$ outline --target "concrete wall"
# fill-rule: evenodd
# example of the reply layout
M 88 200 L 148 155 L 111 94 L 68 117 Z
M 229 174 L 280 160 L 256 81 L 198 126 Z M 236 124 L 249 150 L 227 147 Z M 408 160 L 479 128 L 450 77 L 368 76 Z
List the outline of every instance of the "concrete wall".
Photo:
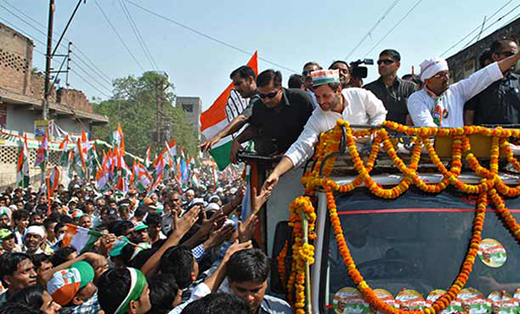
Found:
M 17 105 L 7 104 L 7 119 L 6 130 L 14 131 L 21 135 L 21 134 L 26 133 L 32 135 L 34 132 L 34 120 L 42 120 L 41 111 L 34 111 L 29 109 L 32 107 Z M 81 124 L 77 119 L 72 119 L 68 116 L 53 117 L 55 123 L 65 131 L 76 135 L 80 135 L 83 128 L 87 132 L 91 132 L 91 125 L 85 122 Z
M 188 119 L 193 126 L 199 138 L 200 138 L 200 118 L 202 111 L 202 100 L 198 97 L 192 97 L 178 96 L 176 99 L 176 107 L 184 109 L 186 113 Z M 192 110 L 187 110 L 188 107 Z
M 26 95 L 28 89 L 32 65 L 33 42 L 28 38 L 18 33 L 12 29 L 0 23 L 0 86 L 13 92 Z

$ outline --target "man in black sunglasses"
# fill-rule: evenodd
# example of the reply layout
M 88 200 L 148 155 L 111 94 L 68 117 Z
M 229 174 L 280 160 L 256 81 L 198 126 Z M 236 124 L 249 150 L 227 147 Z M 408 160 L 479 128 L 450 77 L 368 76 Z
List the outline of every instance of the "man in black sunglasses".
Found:
M 388 112 L 387 116 L 387 120 L 393 121 L 398 123 L 411 125 L 411 120 L 409 117 L 407 106 L 408 97 L 416 90 L 416 85 L 412 82 L 403 80 L 397 76 L 397 72 L 400 67 L 401 56 L 396 50 L 390 49 L 386 49 L 381 52 L 377 61 L 380 77 L 376 80 L 363 87 L 375 94 L 383 103 Z
M 241 148 L 241 143 L 253 139 L 256 151 L 259 155 L 268 156 L 278 155 L 286 151 L 292 143 L 296 141 L 308 119 L 311 115 L 314 109 L 314 105 L 311 96 L 301 89 L 286 89 L 282 87 L 282 76 L 281 72 L 269 69 L 259 74 L 257 81 L 258 95 L 261 100 L 254 103 L 251 118 L 249 122 L 249 126 L 233 141 L 230 158 L 231 162 L 236 162 L 236 154 Z
M 471 99 L 465 104 L 464 111 L 464 121 L 466 125 L 499 124 L 520 124 L 520 76 L 514 73 L 512 67 L 504 74 L 504 78 L 493 83 L 483 91 Z M 515 41 L 506 39 L 492 42 L 490 51 L 492 62 L 499 61 L 516 54 L 518 51 L 518 47 Z

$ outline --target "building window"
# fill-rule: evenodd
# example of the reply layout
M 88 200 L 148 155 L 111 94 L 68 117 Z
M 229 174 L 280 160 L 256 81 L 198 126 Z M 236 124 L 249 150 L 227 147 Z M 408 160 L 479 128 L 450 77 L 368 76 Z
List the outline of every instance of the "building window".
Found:
M 193 112 L 193 105 L 191 104 L 182 104 L 182 108 L 187 112 Z

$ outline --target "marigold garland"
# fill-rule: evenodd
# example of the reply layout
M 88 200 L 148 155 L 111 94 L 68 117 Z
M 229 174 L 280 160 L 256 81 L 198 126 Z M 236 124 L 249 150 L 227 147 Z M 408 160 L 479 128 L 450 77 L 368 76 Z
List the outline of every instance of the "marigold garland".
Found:
M 303 225 L 303 214 L 308 221 L 308 236 L 311 241 L 317 237 L 314 231 L 316 219 L 316 215 L 309 196 L 302 196 L 297 198 L 291 203 L 290 208 L 289 224 L 293 229 L 293 240 L 294 242 L 292 247 L 293 257 L 291 269 L 291 273 L 288 280 L 287 287 L 289 294 L 289 300 L 293 305 L 297 314 L 304 314 L 305 300 L 305 266 L 307 262 L 310 265 L 314 263 L 314 246 L 303 241 L 304 234 Z M 294 300 L 291 294 L 294 288 Z
M 439 313 L 450 304 L 467 282 L 477 255 L 485 218 L 485 212 L 488 201 L 496 207 L 497 213 L 515 238 L 520 242 L 520 226 L 507 208 L 501 195 L 512 197 L 520 196 L 520 185 L 513 187 L 506 185 L 498 175 L 500 152 L 516 170 L 520 172 L 520 163 L 514 156 L 508 141 L 509 137 L 520 138 L 520 130 L 512 129 L 489 129 L 478 126 L 468 126 L 450 129 L 440 128 L 415 128 L 388 121 L 384 122 L 381 129 L 361 130 L 353 131 L 345 121 L 339 120 L 332 130 L 321 135 L 315 154 L 315 166 L 306 173 L 302 180 L 308 194 L 313 194 L 318 186 L 325 190 L 332 229 L 337 242 L 339 251 L 347 268 L 348 273 L 367 302 L 376 310 L 387 313 Z M 352 191 L 363 183 L 374 195 L 388 199 L 394 199 L 405 193 L 412 184 L 426 193 L 439 193 L 451 185 L 460 191 L 469 194 L 478 194 L 478 202 L 469 247 L 459 273 L 446 293 L 438 299 L 429 307 L 421 311 L 403 311 L 390 306 L 378 298 L 359 272 L 347 246 L 335 203 L 334 192 L 345 193 Z M 309 232 L 314 237 L 314 224 L 316 217 L 310 198 L 306 196 L 295 199 L 290 207 L 290 223 L 293 227 L 294 245 L 294 259 L 287 286 L 289 291 L 295 288 L 295 303 L 296 313 L 304 313 L 305 299 L 305 274 L 303 266 L 306 261 L 313 262 L 314 246 L 302 244 L 302 231 L 301 216 L 303 212 L 309 218 Z M 344 128 L 347 151 L 350 155 L 354 168 L 358 174 L 354 180 L 344 185 L 339 185 L 328 177 L 334 168 L 335 158 L 326 159 L 323 169 L 324 178 L 319 176 L 319 169 L 326 156 L 339 150 Z M 382 145 L 392 162 L 403 175 L 402 180 L 393 188 L 384 188 L 378 185 L 370 175 Z M 491 137 L 491 145 L 489 169 L 481 165 L 472 152 L 468 136 L 477 134 Z M 424 181 L 417 172 L 423 145 L 431 161 L 444 177 L 438 184 L 431 184 Z M 386 129 L 410 136 L 414 144 L 409 166 L 397 154 L 395 144 L 389 136 Z M 449 170 L 442 162 L 430 141 L 432 136 L 453 136 L 451 166 Z M 355 138 L 358 136 L 371 136 L 373 140 L 372 147 L 366 164 L 362 159 L 357 150 Z M 478 184 L 467 184 L 459 180 L 463 158 L 471 169 L 483 180 Z
M 277 260 L 278 273 L 279 273 L 282 283 L 286 283 L 287 279 L 287 276 L 285 263 L 288 251 L 289 242 L 286 240 L 284 245 L 282 249 L 276 258 Z

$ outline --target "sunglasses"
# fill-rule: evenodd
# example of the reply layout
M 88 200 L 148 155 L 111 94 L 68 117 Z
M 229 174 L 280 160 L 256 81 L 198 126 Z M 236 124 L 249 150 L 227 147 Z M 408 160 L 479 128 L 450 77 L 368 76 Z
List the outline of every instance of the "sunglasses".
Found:
M 314 70 L 306 70 L 302 72 L 303 77 L 304 76 L 307 76 L 311 74 Z
M 378 60 L 377 63 L 379 65 L 381 65 L 383 62 L 386 66 L 387 65 L 394 63 L 396 61 L 389 59 L 382 59 L 384 60 Z
M 506 57 L 509 57 L 515 55 L 515 53 L 511 51 L 504 51 L 506 52 L 501 52 L 500 54 Z
M 276 96 L 280 90 L 277 90 L 277 91 L 265 94 L 259 93 L 258 92 L 258 96 L 262 99 L 268 98 L 271 99 L 275 97 L 276 97 Z

